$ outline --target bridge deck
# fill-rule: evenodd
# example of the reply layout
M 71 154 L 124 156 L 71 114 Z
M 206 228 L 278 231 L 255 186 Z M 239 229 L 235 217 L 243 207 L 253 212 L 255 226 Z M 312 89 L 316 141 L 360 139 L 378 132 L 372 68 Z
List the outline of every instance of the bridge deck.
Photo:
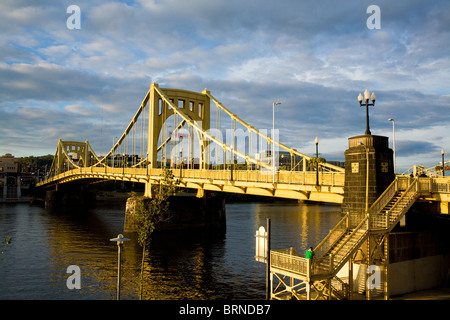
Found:
M 255 170 L 223 170 L 173 169 L 174 177 L 180 180 L 180 186 L 187 188 L 254 195 L 327 202 L 342 203 L 344 183 L 344 173 L 327 172 L 319 173 L 319 186 L 316 186 L 316 172 L 282 171 L 276 172 L 274 184 L 272 172 Z M 70 170 L 49 178 L 37 185 L 42 186 L 58 184 L 84 179 L 133 181 L 139 183 L 158 183 L 162 176 L 163 169 L 139 168 L 88 167 Z
M 316 187 L 316 172 L 300 171 L 280 171 L 276 173 L 274 183 L 272 172 L 256 170 L 224 170 L 174 169 L 173 172 L 176 179 L 180 179 L 180 187 L 204 190 L 264 196 L 335 203 L 342 203 L 344 188 L 345 174 L 340 172 L 319 172 L 319 185 Z M 163 169 L 139 168 L 86 167 L 67 171 L 49 178 L 37 184 L 37 187 L 42 187 L 85 179 L 93 180 L 115 180 L 151 184 L 158 183 L 162 178 Z M 420 201 L 450 201 L 450 178 L 419 178 L 418 182 L 421 196 Z

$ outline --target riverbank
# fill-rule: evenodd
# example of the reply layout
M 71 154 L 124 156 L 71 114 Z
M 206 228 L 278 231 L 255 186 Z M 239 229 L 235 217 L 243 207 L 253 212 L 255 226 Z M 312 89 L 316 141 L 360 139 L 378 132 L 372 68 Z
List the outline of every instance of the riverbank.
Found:
M 437 289 L 432 289 L 424 290 L 393 297 L 389 300 L 450 300 L 450 288 L 439 288 Z
M 2 198 L 0 199 L 0 203 L 12 203 L 10 204 L 19 203 L 31 203 L 33 199 L 32 197 L 22 197 L 20 198 L 16 198 L 6 199 L 6 200 Z

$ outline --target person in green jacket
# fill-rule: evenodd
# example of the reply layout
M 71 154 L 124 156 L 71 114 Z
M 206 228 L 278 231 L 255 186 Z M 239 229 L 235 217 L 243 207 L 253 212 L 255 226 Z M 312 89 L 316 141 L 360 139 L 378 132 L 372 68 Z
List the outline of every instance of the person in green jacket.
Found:
M 312 259 L 315 255 L 315 254 L 312 247 L 311 247 L 306 251 L 306 255 L 305 258 L 308 259 Z

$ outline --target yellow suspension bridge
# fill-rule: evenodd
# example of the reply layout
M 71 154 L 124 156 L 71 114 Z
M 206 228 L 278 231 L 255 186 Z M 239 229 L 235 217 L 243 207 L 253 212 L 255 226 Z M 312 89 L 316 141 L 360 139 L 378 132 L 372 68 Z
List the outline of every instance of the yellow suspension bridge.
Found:
M 205 190 L 337 203 L 342 203 L 344 180 L 344 169 L 335 165 L 323 162 L 318 164 L 319 170 L 315 172 L 309 160 L 313 158 L 277 141 L 275 131 L 259 130 L 250 125 L 224 106 L 206 90 L 200 93 L 175 89 L 161 89 L 156 83 L 152 83 L 136 113 L 121 136 L 107 154 L 102 157 L 97 156 L 88 141 L 83 142 L 59 140 L 53 163 L 47 178 L 38 183 L 37 187 L 43 187 L 81 180 L 93 181 L 110 180 L 130 181 L 145 184 L 145 196 L 151 197 L 151 185 L 160 182 L 163 168 L 172 168 L 175 177 L 179 179 L 181 187 L 196 189 L 199 197 L 203 196 Z M 216 126 L 211 128 L 211 101 L 216 105 Z M 232 126 L 224 129 L 223 124 Z

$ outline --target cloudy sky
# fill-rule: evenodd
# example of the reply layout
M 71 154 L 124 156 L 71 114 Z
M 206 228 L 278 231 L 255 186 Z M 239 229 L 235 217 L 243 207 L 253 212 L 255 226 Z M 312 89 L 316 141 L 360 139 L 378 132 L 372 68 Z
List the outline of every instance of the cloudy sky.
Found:
M 450 150 L 450 2 L 446 0 L 422 1 L 371 1 L 243 0 L 160 0 L 99 1 L 77 0 L 63 1 L 0 0 L 0 154 L 11 153 L 16 156 L 53 154 L 59 138 L 67 140 L 89 141 L 99 155 L 110 150 L 113 136 L 120 136 L 139 106 L 151 83 L 156 82 L 162 87 L 185 89 L 199 92 L 206 88 L 228 108 L 255 127 L 270 129 L 272 124 L 272 102 L 282 102 L 276 112 L 276 125 L 280 130 L 280 141 L 310 156 L 315 152 L 314 139 L 318 135 L 320 152 L 328 160 L 343 160 L 349 137 L 365 133 L 365 109 L 359 106 L 356 96 L 367 88 L 377 94 L 376 106 L 370 109 L 370 126 L 372 134 L 388 136 L 392 145 L 392 123 L 387 118 L 395 118 L 397 170 L 407 169 L 414 164 L 433 166 L 440 162 L 442 148 Z M 66 24 L 71 15 L 66 9 L 72 4 L 80 8 L 80 29 L 69 29 Z M 366 11 L 371 4 L 380 7 L 380 29 L 368 29 L 367 21 L 374 23 L 372 12 Z

